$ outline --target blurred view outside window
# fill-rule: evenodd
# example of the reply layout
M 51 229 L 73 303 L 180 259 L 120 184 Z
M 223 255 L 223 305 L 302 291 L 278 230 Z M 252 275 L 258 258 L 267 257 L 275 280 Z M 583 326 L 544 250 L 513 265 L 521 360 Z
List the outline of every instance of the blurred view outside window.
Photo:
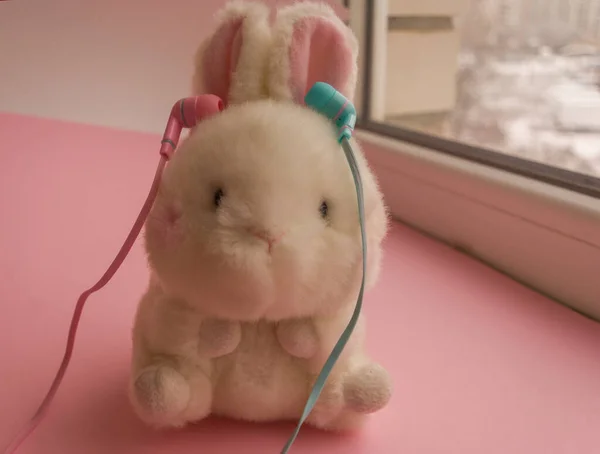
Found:
M 378 112 L 373 112 L 373 120 L 424 132 L 600 178 L 600 0 L 389 0 L 385 99 Z

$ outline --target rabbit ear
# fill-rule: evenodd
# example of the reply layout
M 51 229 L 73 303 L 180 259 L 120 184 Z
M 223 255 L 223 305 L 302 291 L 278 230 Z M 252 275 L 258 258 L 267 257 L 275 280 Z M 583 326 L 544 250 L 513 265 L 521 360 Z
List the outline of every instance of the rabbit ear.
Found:
M 273 29 L 271 50 L 269 60 L 268 86 L 270 96 L 276 99 L 287 99 L 303 104 L 305 95 L 315 82 L 321 81 L 331 85 L 351 100 L 356 88 L 358 46 L 356 38 L 352 32 L 339 18 L 329 6 L 321 3 L 303 2 L 282 9 L 278 12 Z
M 226 105 L 240 103 L 266 97 L 265 75 L 271 32 L 269 22 L 269 10 L 264 4 L 251 2 L 235 1 L 225 6 L 220 12 L 218 18 L 219 25 L 214 33 L 202 43 L 196 54 L 193 87 L 194 94 L 210 93 L 221 97 Z

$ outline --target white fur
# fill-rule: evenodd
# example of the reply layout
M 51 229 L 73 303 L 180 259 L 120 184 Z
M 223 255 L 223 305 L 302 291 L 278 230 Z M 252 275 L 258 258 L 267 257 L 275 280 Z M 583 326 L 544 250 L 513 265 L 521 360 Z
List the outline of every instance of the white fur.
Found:
M 177 427 L 213 414 L 251 421 L 298 420 L 316 376 L 347 323 L 355 305 L 361 277 L 361 244 L 355 187 L 349 167 L 328 120 L 315 112 L 289 102 L 266 99 L 233 106 L 200 124 L 183 142 L 167 168 L 156 201 L 146 225 L 145 240 L 151 272 L 149 287 L 140 303 L 134 326 L 131 398 L 139 417 L 157 427 Z M 364 322 L 362 316 L 308 421 L 317 427 L 338 430 L 356 427 L 367 414 L 381 409 L 390 398 L 391 386 L 387 372 L 368 358 L 364 348 Z M 387 228 L 386 212 L 378 186 L 358 145 L 354 143 L 364 187 L 368 249 L 368 281 L 371 286 L 378 276 L 382 240 Z M 323 199 L 328 201 L 329 217 L 324 219 L 319 211 Z M 218 207 L 213 203 L 219 187 L 223 194 Z M 259 237 L 267 235 L 277 239 L 270 244 Z
M 228 103 L 234 104 L 266 98 L 268 94 L 265 79 L 271 40 L 271 30 L 269 24 L 269 10 L 267 6 L 261 3 L 240 1 L 229 2 L 217 15 L 217 28 L 229 22 L 240 18 L 244 20 L 242 27 L 242 45 L 237 65 L 232 75 L 232 80 L 229 92 Z M 204 84 L 201 68 L 205 63 L 203 59 L 205 50 L 211 43 L 212 35 L 202 42 L 197 51 L 194 59 L 195 69 L 192 81 L 192 93 L 197 94 L 205 93 Z M 214 64 L 214 61 L 207 64 Z

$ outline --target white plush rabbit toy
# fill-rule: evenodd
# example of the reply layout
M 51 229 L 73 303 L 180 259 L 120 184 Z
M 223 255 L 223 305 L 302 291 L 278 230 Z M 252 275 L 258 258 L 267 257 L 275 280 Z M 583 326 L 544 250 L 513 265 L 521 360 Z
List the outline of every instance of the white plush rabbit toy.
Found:
M 330 120 L 304 105 L 304 96 L 316 81 L 326 82 L 352 100 L 356 83 L 357 43 L 352 33 L 326 4 L 300 3 L 279 9 L 272 21 L 267 7 L 258 3 L 233 2 L 223 9 L 217 29 L 202 45 L 197 55 L 194 94 L 213 93 L 224 99 L 226 110 L 200 123 L 182 143 L 166 169 L 154 207 L 146 223 L 145 240 L 151 272 L 148 289 L 139 304 L 134 327 L 130 397 L 140 419 L 155 427 L 177 427 L 215 415 L 250 421 L 298 420 L 317 376 L 353 312 L 363 273 L 361 239 L 354 181 Z M 391 382 L 385 370 L 367 357 L 364 342 L 364 321 L 361 317 L 306 423 L 323 429 L 346 430 L 358 427 L 368 414 L 385 407 L 391 395 Z M 368 255 L 367 286 L 377 279 L 382 241 L 387 229 L 386 211 L 377 183 L 357 145 L 353 144 L 363 184 Z

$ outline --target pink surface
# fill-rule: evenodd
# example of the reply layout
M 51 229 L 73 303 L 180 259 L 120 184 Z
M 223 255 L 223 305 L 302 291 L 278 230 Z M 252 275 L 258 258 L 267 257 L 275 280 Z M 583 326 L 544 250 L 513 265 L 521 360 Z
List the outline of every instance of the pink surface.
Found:
M 293 452 L 329 453 L 522 454 L 596 454 L 600 449 L 597 433 L 600 426 L 600 326 L 541 297 L 480 264 L 402 226 L 396 226 L 388 239 L 382 282 L 366 299 L 372 353 L 393 372 L 396 393 L 389 407 L 375 416 L 362 434 L 342 438 L 304 429 Z M 48 388 L 63 352 L 68 324 L 77 295 L 97 279 L 114 256 L 143 202 L 157 162 L 160 137 L 0 114 L 0 233 L 0 446 L 4 445 L 33 412 Z M 129 409 L 125 394 L 130 349 L 129 332 L 136 303 L 146 283 L 146 269 L 139 243 L 112 282 L 103 291 L 91 297 L 83 317 L 72 365 L 48 417 L 23 447 L 21 453 L 157 453 L 278 453 L 290 432 L 292 426 L 256 426 L 214 420 L 180 432 L 156 434 L 140 424 Z

